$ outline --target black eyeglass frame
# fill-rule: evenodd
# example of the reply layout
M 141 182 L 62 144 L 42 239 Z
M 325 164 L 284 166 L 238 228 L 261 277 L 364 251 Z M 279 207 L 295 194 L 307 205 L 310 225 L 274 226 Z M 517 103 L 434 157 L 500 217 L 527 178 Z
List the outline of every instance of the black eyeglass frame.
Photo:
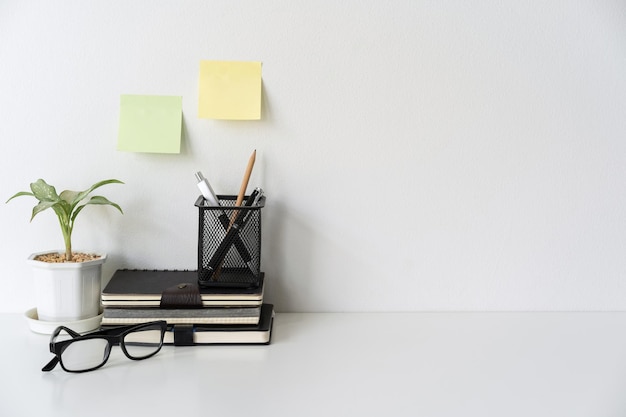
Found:
M 62 368 L 67 372 L 78 373 L 91 371 L 100 368 L 108 361 L 111 349 L 113 345 L 119 345 L 127 358 L 134 360 L 142 360 L 153 356 L 160 351 L 163 345 L 164 334 L 167 329 L 167 322 L 163 320 L 128 326 L 122 326 L 109 328 L 82 335 L 64 326 L 60 326 L 55 329 L 51 336 L 49 345 L 50 351 L 56 356 L 41 369 L 45 372 L 53 370 L 59 362 Z M 65 368 L 61 357 L 65 349 L 71 344 L 77 341 L 89 340 L 90 339 L 103 339 L 107 341 L 108 345 L 105 351 L 105 356 L 102 363 L 94 367 L 82 370 L 72 370 Z M 135 357 L 130 355 L 125 347 L 124 338 L 127 334 L 140 330 L 144 328 L 153 327 L 159 325 L 160 335 L 160 342 L 158 348 L 153 352 L 141 357 Z M 62 331 L 66 332 L 73 338 L 60 341 L 54 341 Z

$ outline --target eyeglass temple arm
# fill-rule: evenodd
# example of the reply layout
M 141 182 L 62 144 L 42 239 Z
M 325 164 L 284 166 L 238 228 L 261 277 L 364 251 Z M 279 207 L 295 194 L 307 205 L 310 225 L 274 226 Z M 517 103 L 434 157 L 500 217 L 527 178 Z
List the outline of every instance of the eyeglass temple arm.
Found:
M 56 328 L 51 337 L 51 343 L 53 342 L 60 333 L 62 331 L 64 331 L 69 334 L 72 338 L 76 338 L 81 337 L 81 335 L 75 331 L 64 326 L 60 326 Z
M 59 362 L 59 360 L 57 356 L 54 356 L 51 361 L 42 368 L 42 371 L 46 372 L 50 371 L 56 367 L 56 366 Z
M 67 332 L 74 339 L 81 336 L 80 334 L 64 326 L 60 326 L 51 337 L 50 348 L 51 352 L 53 352 L 53 344 L 52 340 L 54 340 L 60 331 L 63 330 Z M 42 371 L 46 372 L 50 371 L 55 368 L 59 361 L 58 356 L 54 356 L 42 369 Z

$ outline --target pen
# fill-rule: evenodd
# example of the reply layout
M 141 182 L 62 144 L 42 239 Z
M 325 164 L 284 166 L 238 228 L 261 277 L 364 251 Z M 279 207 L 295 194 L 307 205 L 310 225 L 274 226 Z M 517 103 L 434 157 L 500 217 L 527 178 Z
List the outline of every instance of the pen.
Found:
M 195 175 L 198 182 L 197 185 L 206 201 L 213 206 L 218 206 L 220 205 L 219 201 L 207 179 L 203 176 L 202 172 L 198 171 Z

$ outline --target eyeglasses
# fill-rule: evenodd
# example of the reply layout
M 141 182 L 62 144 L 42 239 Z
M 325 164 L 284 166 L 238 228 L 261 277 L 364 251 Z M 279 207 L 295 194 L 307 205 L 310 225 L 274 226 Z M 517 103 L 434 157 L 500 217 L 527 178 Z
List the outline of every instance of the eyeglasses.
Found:
M 41 371 L 51 371 L 59 363 L 66 372 L 84 372 L 94 370 L 104 365 L 108 360 L 112 346 L 118 344 L 129 359 L 136 360 L 146 359 L 158 353 L 162 346 L 164 334 L 167 327 L 166 321 L 155 321 L 137 325 L 117 327 L 98 331 L 83 335 L 61 325 L 52 333 L 50 341 L 50 350 L 55 356 L 50 362 L 43 367 Z

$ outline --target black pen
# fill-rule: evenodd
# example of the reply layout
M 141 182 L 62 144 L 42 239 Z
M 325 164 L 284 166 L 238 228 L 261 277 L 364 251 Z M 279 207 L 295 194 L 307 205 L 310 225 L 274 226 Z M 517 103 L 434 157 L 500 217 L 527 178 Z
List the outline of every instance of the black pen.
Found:
M 234 242 L 234 243 L 242 258 L 244 262 L 249 263 L 252 258 L 250 254 L 245 245 L 237 235 Z M 258 201 L 257 197 L 259 193 L 259 190 L 262 191 L 258 186 L 251 194 L 245 202 L 245 206 L 251 206 L 257 203 Z M 224 228 L 227 232 L 231 226 L 231 221 L 226 214 L 223 212 L 218 218 Z M 234 216 L 238 217 L 238 212 L 236 212 Z

